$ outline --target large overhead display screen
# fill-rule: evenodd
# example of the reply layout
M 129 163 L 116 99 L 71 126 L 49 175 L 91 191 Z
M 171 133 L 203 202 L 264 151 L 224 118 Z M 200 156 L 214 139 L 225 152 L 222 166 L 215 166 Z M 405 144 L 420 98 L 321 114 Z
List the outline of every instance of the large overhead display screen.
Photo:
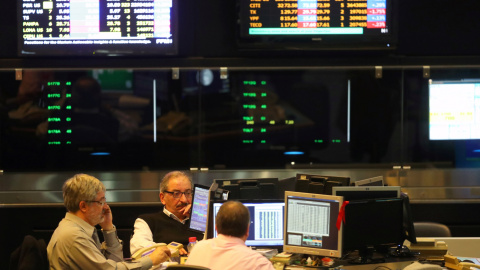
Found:
M 105 55 L 109 56 L 124 55 L 173 55 L 177 53 L 176 0 L 57 0 L 53 1 L 37 0 L 17 0 L 19 39 L 18 52 L 20 56 L 75 55 Z
M 252 0 L 244 1 L 239 2 L 240 20 L 240 37 L 245 44 L 254 43 L 258 46 L 267 43 L 283 46 L 284 50 L 307 46 L 318 49 L 337 49 L 362 48 L 385 49 L 394 48 L 395 40 L 393 21 L 393 1 L 389 0 L 269 0 Z

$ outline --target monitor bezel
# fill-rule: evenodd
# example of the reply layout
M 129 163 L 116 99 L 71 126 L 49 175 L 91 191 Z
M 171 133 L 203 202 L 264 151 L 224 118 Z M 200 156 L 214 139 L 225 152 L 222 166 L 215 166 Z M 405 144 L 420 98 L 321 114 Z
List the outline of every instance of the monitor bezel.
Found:
M 404 209 L 404 199 L 400 197 L 398 198 L 380 198 L 369 200 L 361 200 L 351 201 L 345 208 L 345 222 L 346 226 L 344 232 L 345 236 L 345 242 L 343 246 L 346 252 L 359 251 L 360 257 L 362 257 L 367 254 L 361 254 L 367 250 L 367 248 L 372 247 L 378 252 L 381 252 L 376 248 L 381 247 L 392 247 L 400 245 L 405 241 L 405 233 L 403 217 Z M 401 221 L 394 228 L 388 226 L 381 222 L 374 222 L 365 214 L 358 218 L 357 223 L 351 221 L 352 217 L 348 215 L 352 210 L 348 207 L 354 207 L 358 204 L 358 207 L 371 208 L 373 205 L 387 203 L 392 204 L 385 212 L 392 214 L 396 205 L 398 208 L 398 213 L 400 216 L 397 221 Z M 354 233 L 358 235 L 359 231 L 357 227 L 360 222 L 365 227 L 372 227 L 372 224 L 390 230 L 397 229 L 394 234 L 388 234 L 389 240 L 398 237 L 398 242 L 390 242 L 378 241 L 378 237 L 369 238 L 366 234 L 360 241 L 357 237 L 352 244 L 352 238 L 346 237 Z M 369 228 L 371 235 L 378 233 L 378 229 L 374 232 Z M 375 211 L 369 211 L 371 213 L 379 213 Z M 354 227 L 355 229 L 349 229 L 350 226 Z M 358 211 L 352 211 L 356 214 Z M 390 222 L 391 222 L 391 219 L 386 219 Z M 381 219 L 385 219 L 383 215 Z M 368 238 L 368 241 L 363 240 Z M 355 259 L 350 261 L 355 262 Z M 359 233 L 365 233 L 364 231 Z
M 319 200 L 338 201 L 339 207 L 339 213 L 343 204 L 343 197 L 330 195 L 311 193 L 307 193 L 291 191 L 286 191 L 285 195 L 284 234 L 284 242 L 283 251 L 286 252 L 306 254 L 342 258 L 343 248 L 343 224 L 338 231 L 337 250 L 329 249 L 316 248 L 288 245 L 285 239 L 287 239 L 287 227 L 288 207 L 288 203 L 289 197 L 294 197 L 307 199 Z

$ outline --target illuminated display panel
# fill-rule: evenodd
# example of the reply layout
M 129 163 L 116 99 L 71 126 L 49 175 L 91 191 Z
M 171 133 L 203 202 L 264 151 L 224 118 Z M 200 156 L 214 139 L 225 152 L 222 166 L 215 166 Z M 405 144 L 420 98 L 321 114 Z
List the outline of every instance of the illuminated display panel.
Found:
M 341 0 L 266 0 L 249 0 L 247 1 L 238 1 L 240 18 L 239 23 L 241 44 L 246 46 L 250 45 L 257 46 L 267 45 L 271 47 L 272 45 L 287 49 L 297 49 L 305 47 L 312 49 L 390 49 L 395 47 L 396 40 L 393 16 L 393 0 L 361 0 L 357 1 Z
M 338 228 L 336 223 L 343 203 L 343 198 L 339 196 L 322 195 L 310 193 L 306 193 L 285 191 L 285 213 L 284 252 L 298 253 L 334 257 L 338 258 L 342 256 L 342 225 Z
M 128 55 L 177 55 L 177 11 L 176 0 L 58 0 L 54 1 L 32 0 L 17 0 L 18 22 L 18 55 L 23 56 L 101 55 L 107 56 Z
M 210 195 L 209 187 L 195 184 L 194 189 L 194 195 L 192 201 L 192 209 L 190 218 L 189 229 L 193 230 L 198 232 L 205 233 L 207 229 L 208 213 L 210 198 L 209 193 Z
M 323 89 L 321 85 L 302 85 L 297 76 L 292 72 L 270 77 L 265 75 L 261 79 L 254 78 L 248 74 L 244 76 L 239 76 L 238 87 L 241 105 L 241 130 L 242 138 L 241 143 L 246 146 L 256 147 L 260 149 L 272 148 L 276 145 L 284 145 L 285 155 L 303 155 L 306 149 L 320 149 L 330 145 L 344 145 L 350 142 L 350 83 L 349 79 L 338 78 L 335 88 L 330 91 Z M 293 97 L 294 93 L 304 97 L 299 100 Z M 336 76 L 332 74 L 329 78 L 332 82 Z M 342 108 L 332 113 L 332 108 Z M 315 87 L 322 90 L 316 91 L 310 91 Z M 336 128 L 325 128 L 332 126 Z
M 429 136 L 430 140 L 461 140 L 480 139 L 480 84 L 480 80 L 459 80 L 455 81 L 441 80 L 429 80 Z
M 283 239 L 284 221 L 284 210 L 285 204 L 284 202 L 264 200 L 266 201 L 258 200 L 260 201 L 242 201 L 245 207 L 249 210 L 251 223 L 249 231 L 249 235 L 245 242 L 246 246 L 262 247 L 266 248 L 281 247 L 284 243 Z M 223 202 L 215 202 L 213 205 L 213 209 L 212 228 L 216 228 L 216 217 L 220 208 L 223 204 Z M 213 236 L 215 239 L 218 235 L 216 230 L 213 230 Z

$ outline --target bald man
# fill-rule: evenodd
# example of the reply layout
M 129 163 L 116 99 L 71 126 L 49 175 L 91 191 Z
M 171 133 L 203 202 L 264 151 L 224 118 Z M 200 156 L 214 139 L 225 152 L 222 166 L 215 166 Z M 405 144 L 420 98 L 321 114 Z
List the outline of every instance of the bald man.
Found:
M 248 208 L 238 201 L 226 201 L 220 208 L 216 217 L 216 229 L 218 233 L 218 238 L 201 241 L 195 245 L 188 258 L 186 264 L 208 267 L 212 270 L 242 270 L 246 269 L 253 270 L 274 270 L 272 263 L 265 257 L 259 253 L 250 249 L 245 244 L 249 234 L 250 220 L 250 214 Z

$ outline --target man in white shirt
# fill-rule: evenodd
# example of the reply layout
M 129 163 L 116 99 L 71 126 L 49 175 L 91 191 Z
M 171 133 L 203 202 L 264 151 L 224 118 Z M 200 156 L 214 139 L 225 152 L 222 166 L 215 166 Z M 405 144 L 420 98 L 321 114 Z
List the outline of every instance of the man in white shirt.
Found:
M 181 243 L 185 247 L 187 246 L 189 237 L 195 237 L 199 240 L 203 239 L 203 234 L 189 230 L 188 223 L 191 208 L 193 187 L 192 182 L 188 175 L 180 171 L 172 171 L 164 176 L 160 184 L 160 189 L 159 198 L 163 205 L 161 212 L 140 215 L 136 220 L 134 226 L 134 233 L 130 241 L 130 251 L 132 254 L 141 248 L 150 246 L 156 243 L 165 243 L 176 242 Z M 180 255 L 187 254 L 186 249 L 181 249 Z
M 206 267 L 212 270 L 274 270 L 272 263 L 265 257 L 259 253 L 249 248 L 245 244 L 249 234 L 250 220 L 250 214 L 248 209 L 241 203 L 237 201 L 226 201 L 220 208 L 216 217 L 216 229 L 219 235 L 215 238 L 198 242 L 189 255 L 186 264 Z

